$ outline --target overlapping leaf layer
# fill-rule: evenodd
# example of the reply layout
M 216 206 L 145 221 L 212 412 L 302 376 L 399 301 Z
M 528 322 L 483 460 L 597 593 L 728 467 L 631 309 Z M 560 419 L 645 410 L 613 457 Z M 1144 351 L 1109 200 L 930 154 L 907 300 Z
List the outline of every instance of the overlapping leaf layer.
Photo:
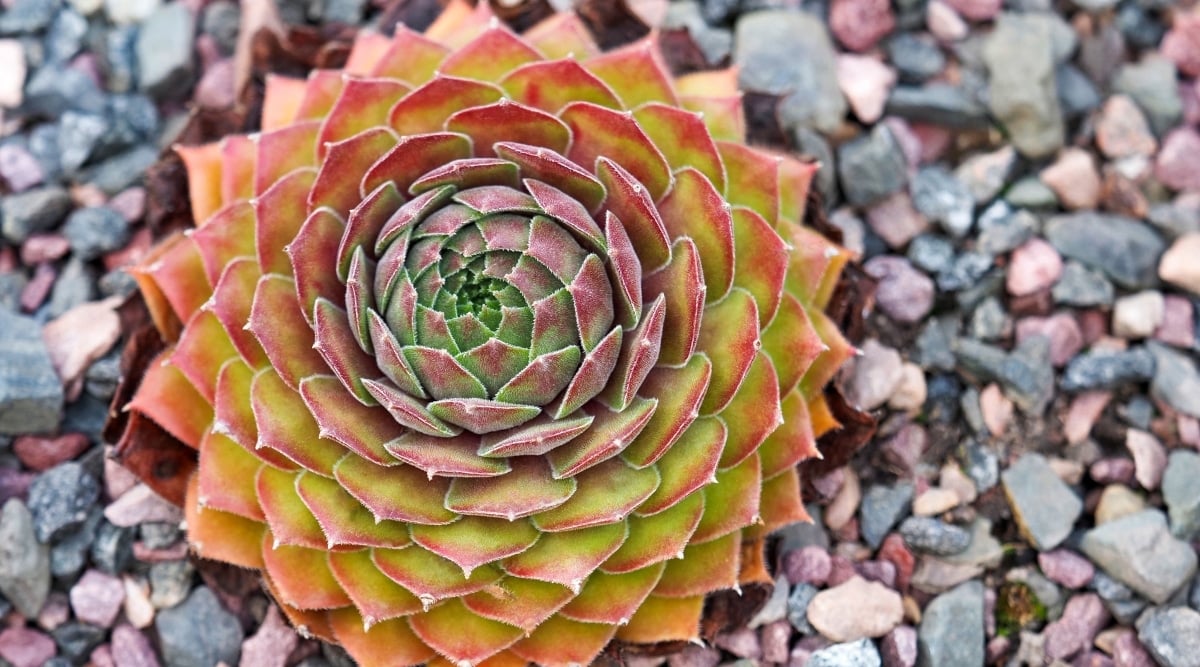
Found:
M 180 150 L 188 169 L 196 229 L 163 245 L 135 275 L 168 348 L 151 366 L 130 406 L 199 452 L 186 506 L 190 544 L 202 556 L 258 569 L 292 621 L 313 634 L 339 642 L 363 665 L 437 663 L 587 664 L 612 640 L 654 642 L 695 638 L 705 595 L 761 575 L 756 550 L 766 532 L 804 517 L 795 464 L 815 453 L 813 437 L 833 425 L 820 393 L 850 349 L 822 312 L 845 258 L 838 248 L 799 224 L 813 166 L 744 145 L 743 118 L 731 71 L 671 78 L 652 39 L 600 54 L 577 18 L 560 14 L 519 37 L 494 21 L 483 2 L 478 10 L 454 3 L 424 36 L 401 28 L 394 37 L 360 34 L 345 71 L 316 71 L 306 80 L 268 79 L 262 133 Z

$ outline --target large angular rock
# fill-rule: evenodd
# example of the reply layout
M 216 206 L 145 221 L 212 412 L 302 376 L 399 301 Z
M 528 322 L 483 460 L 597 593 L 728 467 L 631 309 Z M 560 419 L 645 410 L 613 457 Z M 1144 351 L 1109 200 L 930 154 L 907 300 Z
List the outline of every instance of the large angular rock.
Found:
M 38 542 L 34 533 L 32 516 L 24 504 L 17 498 L 10 498 L 0 512 L 0 592 L 25 618 L 35 618 L 46 601 L 50 587 L 50 562 L 48 546 Z
M 1010 134 L 1014 146 L 1026 157 L 1037 158 L 1049 156 L 1064 143 L 1064 126 L 1056 89 L 1054 52 L 1048 31 L 1042 22 L 1029 20 L 1023 15 L 1005 13 L 1000 16 L 993 31 L 984 43 L 983 58 L 989 72 L 989 105 L 993 114 Z
M 208 587 L 202 586 L 195 589 L 183 603 L 159 613 L 154 622 L 161 640 L 164 661 L 168 667 L 208 667 L 222 661 L 230 665 L 238 664 L 244 633 L 236 617 L 223 608 L 213 592 Z
M 1172 536 L 1168 528 L 1166 518 L 1159 510 L 1145 510 L 1101 525 L 1087 532 L 1081 541 L 1081 549 L 1089 558 L 1111 576 L 1156 603 L 1163 604 L 1178 590 L 1190 581 L 1197 569 L 1197 555 L 1190 545 Z
M 1003 472 L 1002 479 L 1006 495 L 1022 535 L 1039 550 L 1053 549 L 1067 538 L 1083 509 L 1082 501 L 1055 473 L 1044 457 L 1038 454 L 1030 453 L 1023 456 L 1012 466 Z
M 1168 667 L 1200 667 L 1200 612 L 1184 607 L 1177 607 L 1166 609 L 1158 609 L 1148 612 L 1138 620 L 1138 638 L 1159 664 Z
M 926 608 L 919 627 L 918 646 L 918 667 L 983 667 L 985 658 L 984 607 L 984 591 L 982 583 L 973 580 L 962 584 L 934 599 Z
M 1044 230 L 1046 237 L 1059 253 L 1068 258 L 1074 259 L 1091 268 L 1102 272 L 1119 285 L 1133 290 L 1153 287 L 1157 282 L 1157 265 L 1165 247 L 1164 242 L 1152 228 L 1142 222 L 1122 216 L 1088 212 L 1057 216 L 1048 221 Z
M 1154 375 L 1150 390 L 1177 410 L 1200 419 L 1200 371 L 1191 357 L 1155 341 L 1150 341 L 1147 346 L 1156 361 Z
M 1171 453 L 1162 480 L 1162 492 L 1168 509 L 1172 533 L 1181 539 L 1192 540 L 1200 533 L 1200 455 L 1193 451 L 1182 449 L 1177 449 Z
M 781 119 L 788 128 L 800 126 L 811 127 L 829 135 L 838 129 L 848 108 L 837 82 L 835 52 L 826 24 L 812 14 L 790 10 L 768 10 L 744 14 L 736 24 L 733 62 L 739 70 L 739 84 L 742 89 L 785 96 L 780 105 Z M 789 48 L 779 49 L 780 44 L 786 44 Z

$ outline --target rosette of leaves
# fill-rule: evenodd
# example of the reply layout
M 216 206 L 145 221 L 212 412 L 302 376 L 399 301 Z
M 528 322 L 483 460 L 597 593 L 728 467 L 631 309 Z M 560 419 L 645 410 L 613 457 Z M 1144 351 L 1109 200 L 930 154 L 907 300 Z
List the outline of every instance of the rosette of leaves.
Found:
M 695 639 L 707 594 L 763 579 L 762 538 L 776 527 L 804 519 L 796 463 L 815 454 L 814 437 L 834 425 L 821 391 L 851 350 L 823 311 L 846 258 L 839 248 L 800 224 L 814 165 L 745 145 L 742 106 L 730 70 L 672 77 L 651 38 L 601 53 L 575 15 L 556 15 L 519 36 L 494 20 L 483 2 L 478 10 L 454 3 L 426 33 L 359 34 L 344 71 L 315 70 L 307 79 L 268 78 L 260 133 L 178 150 L 187 168 L 195 228 L 162 244 L 134 273 L 166 348 L 147 369 L 127 409 L 198 452 L 185 499 L 189 543 L 198 555 L 258 570 L 295 626 L 341 645 L 362 664 L 588 664 L 612 640 L 646 643 Z

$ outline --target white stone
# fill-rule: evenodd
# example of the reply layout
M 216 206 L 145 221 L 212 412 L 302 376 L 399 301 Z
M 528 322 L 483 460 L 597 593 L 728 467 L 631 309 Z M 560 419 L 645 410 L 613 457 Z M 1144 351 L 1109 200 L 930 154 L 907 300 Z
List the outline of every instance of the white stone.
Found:
M 118 25 L 124 25 L 142 22 L 148 17 L 162 4 L 162 0 L 104 0 L 106 12 L 111 20 Z
M 896 73 L 889 67 L 873 57 L 853 54 L 841 54 L 837 60 L 837 78 L 839 87 L 849 102 L 854 113 L 863 123 L 874 123 L 882 116 L 885 103 L 896 80 Z
M 1200 232 L 1192 232 L 1179 237 L 1162 256 L 1159 265 L 1159 276 L 1164 281 L 1189 291 L 1194 294 L 1200 295 Z
M 23 90 L 27 68 L 23 47 L 20 41 L 13 39 L 0 39 L 0 107 L 15 108 L 23 102 Z
M 1156 291 L 1144 291 L 1139 293 L 1119 298 L 1114 305 L 1112 325 L 1112 334 L 1124 339 L 1139 339 L 1151 336 L 1162 323 L 1165 310 L 1165 301 L 1163 295 Z
M 881 637 L 901 623 L 903 619 L 903 606 L 901 595 L 878 582 L 869 582 L 857 575 L 838 586 L 821 591 L 814 596 L 807 609 L 807 619 L 823 636 L 835 642 L 847 642 L 869 637 Z

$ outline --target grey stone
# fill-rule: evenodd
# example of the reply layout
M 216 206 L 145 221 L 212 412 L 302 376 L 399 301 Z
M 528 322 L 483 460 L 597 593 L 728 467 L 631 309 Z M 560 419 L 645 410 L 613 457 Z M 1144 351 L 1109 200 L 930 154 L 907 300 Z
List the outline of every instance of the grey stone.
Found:
M 63 171 L 69 175 L 74 175 L 90 159 L 102 140 L 111 128 L 107 118 L 101 114 L 66 111 L 59 120 L 59 141 L 60 149 L 59 160 Z
M 40 123 L 30 131 L 28 147 L 30 154 L 34 156 L 44 173 L 43 183 L 58 179 L 61 175 L 61 167 L 59 159 L 58 125 L 54 123 Z
M 775 578 L 774 587 L 771 595 L 755 615 L 747 624 L 749 628 L 753 629 L 785 619 L 788 613 L 788 600 L 791 589 L 786 575 L 780 574 Z
M 107 629 L 72 620 L 57 627 L 51 633 L 60 654 L 71 665 L 85 663 L 93 650 L 103 642 L 107 634 Z
M 1158 510 L 1145 510 L 1103 524 L 1087 532 L 1081 542 L 1081 550 L 1108 574 L 1158 604 L 1164 603 L 1177 591 L 1190 581 L 1196 571 L 1197 557 L 1190 545 L 1172 536 L 1167 526 L 1166 517 Z
M 46 314 L 52 319 L 75 307 L 93 300 L 96 292 L 96 281 L 91 268 L 81 259 L 73 256 L 64 265 L 54 285 L 46 309 Z
M 194 568 L 188 560 L 159 561 L 151 565 L 148 576 L 151 589 L 150 602 L 158 609 L 173 607 L 184 599 L 191 590 Z
M 1146 345 L 1156 362 L 1154 374 L 1151 386 L 1151 392 L 1179 411 L 1200 419 L 1200 374 L 1193 358 L 1166 345 L 1155 341 L 1150 341 Z
M 1089 211 L 1057 216 L 1048 221 L 1044 229 L 1045 237 L 1064 257 L 1077 260 L 1090 268 L 1101 271 L 1118 285 L 1131 289 L 1143 289 L 1157 285 L 1156 267 L 1165 247 L 1164 242 L 1151 227 L 1139 221 L 1121 216 L 1098 213 Z
M 323 23 L 336 23 L 351 26 L 355 26 L 362 22 L 367 0 L 326 0 L 322 6 L 321 19 Z
M 54 17 L 60 6 L 59 0 L 17 0 L 0 14 L 0 35 L 11 35 L 37 32 L 47 27 Z
M 239 30 L 240 20 L 240 10 L 237 3 L 227 0 L 219 0 L 206 6 L 202 16 L 202 31 L 212 37 L 222 55 L 229 56 L 233 54 Z
M 99 496 L 99 484 L 78 462 L 70 461 L 56 466 L 36 476 L 29 490 L 29 508 L 34 518 L 34 527 L 39 540 L 50 542 L 81 526 L 88 519 L 89 512 Z
M 950 555 L 963 552 L 970 545 L 971 534 L 961 527 L 930 517 L 910 516 L 900 524 L 898 531 L 908 546 L 917 551 L 937 555 Z
M 1072 0 L 1072 4 L 1082 9 L 1092 12 L 1099 12 L 1116 6 L 1118 0 Z
M 937 274 L 936 281 L 939 288 L 943 291 L 956 291 L 978 284 L 982 278 L 994 264 L 994 258 L 984 253 L 976 251 L 966 251 L 956 257 L 950 266 Z
M 969 527 L 970 541 L 966 549 L 958 553 L 944 555 L 940 558 L 949 563 L 957 565 L 971 565 L 989 568 L 998 566 L 1004 554 L 1003 546 L 992 534 L 992 522 L 988 519 L 978 516 Z
M 860 533 L 865 542 L 873 549 L 877 549 L 891 529 L 909 514 L 914 494 L 914 486 L 911 482 L 901 481 L 891 486 L 877 485 L 870 487 L 862 498 L 860 509 Z
M 878 124 L 869 132 L 839 146 L 837 153 L 837 167 L 842 190 L 848 202 L 856 206 L 864 206 L 874 203 L 903 188 L 907 179 L 907 162 L 902 150 L 889 129 L 884 124 Z
M 1131 625 L 1147 606 L 1148 601 L 1120 582 L 1101 571 L 1097 571 L 1090 583 L 1089 587 L 1101 597 L 1109 611 L 1118 622 L 1124 625 Z
M 881 667 L 881 657 L 874 643 L 868 637 L 856 641 L 831 645 L 814 652 L 804 664 L 808 667 Z
M 1060 280 L 1051 288 L 1051 294 L 1056 304 L 1078 307 L 1110 306 L 1115 298 L 1113 286 L 1101 272 L 1092 270 L 1074 260 L 1066 262 Z
M 986 445 L 973 440 L 968 440 L 963 445 L 966 472 L 975 484 L 978 491 L 982 493 L 994 487 L 1000 480 L 999 459 L 996 453 Z
M 193 52 L 195 21 L 191 12 L 184 3 L 173 2 L 164 4 L 154 11 L 140 28 L 135 45 L 138 67 L 138 88 L 156 99 L 171 99 L 182 95 L 190 89 L 195 72 L 195 59 Z
M 48 231 L 58 224 L 71 209 L 71 200 L 68 192 L 59 186 L 48 186 L 5 196 L 0 201 L 0 222 L 5 240 L 15 245 L 22 244 L 32 233 Z
M 0 308 L 0 331 L 4 331 L 4 344 L 0 346 L 0 434 L 49 433 L 56 430 L 63 416 L 63 395 L 62 384 L 52 364 L 41 334 L 41 327 L 33 320 Z
M 1123 3 L 1117 11 L 1115 21 L 1118 28 L 1128 43 L 1140 49 L 1153 49 L 1159 44 L 1165 33 L 1166 27 L 1137 2 Z
M 1020 179 L 1011 186 L 1005 194 L 1005 200 L 1015 207 L 1030 208 L 1035 209 L 1052 208 L 1056 206 L 1058 202 L 1057 195 L 1036 176 L 1031 176 Z
M 88 554 L 96 535 L 97 529 L 103 519 L 103 507 L 95 506 L 89 510 L 85 522 L 66 532 L 52 546 L 50 555 L 51 573 L 56 579 L 74 581 L 82 571 L 87 562 Z
M 963 87 L 942 83 L 930 83 L 923 86 L 899 85 L 892 89 L 885 105 L 885 113 L 909 120 L 929 123 L 953 129 L 981 129 L 990 126 L 986 108 L 972 93 Z
M 936 42 L 931 37 L 903 31 L 889 39 L 884 46 L 889 59 L 897 71 L 900 81 L 906 83 L 920 83 L 940 73 L 945 66 L 946 59 Z
M 959 285 L 954 295 L 954 300 L 961 311 L 968 311 L 972 310 L 985 299 L 991 296 L 1000 296 L 1004 294 L 1006 275 L 1005 269 L 1000 267 L 992 267 L 979 276 L 973 284 L 969 283 Z M 955 277 L 960 280 L 967 275 L 973 275 L 979 271 L 983 265 L 982 258 L 987 256 L 977 250 L 964 253 L 963 256 L 973 258 L 968 262 L 964 260 L 966 270 L 961 266 L 957 268 L 961 273 Z
M 804 635 L 813 635 L 817 632 L 807 620 L 807 609 L 809 604 L 819 591 L 818 587 L 805 583 L 797 583 L 792 589 L 787 601 L 787 617 L 791 625 L 799 632 Z
M 929 273 L 938 273 L 949 268 L 954 259 L 954 246 L 948 239 L 934 234 L 922 234 L 911 241 L 907 249 L 906 256 L 915 266 Z
M 951 171 L 936 165 L 920 168 L 910 185 L 910 192 L 914 207 L 930 220 L 938 224 L 953 237 L 960 238 L 970 231 L 973 221 L 974 199 L 969 190 Z
M 1028 414 L 1042 414 L 1053 393 L 1054 372 L 1049 357 L 1049 341 L 1040 335 L 1024 339 L 1011 353 L 989 344 L 967 338 L 959 339 L 955 348 L 955 356 L 964 368 L 986 380 L 999 382 L 1008 396 L 1020 409 Z
M 957 337 L 957 321 L 952 318 L 947 317 L 928 321 L 922 329 L 916 340 L 916 351 L 913 360 L 926 370 L 935 370 L 950 371 L 954 369 L 956 362 L 953 350 L 955 341 Z
M 116 26 L 106 31 L 99 52 L 106 66 L 106 84 L 108 89 L 116 93 L 129 92 L 135 88 L 137 65 L 136 45 L 138 30 L 138 25 L 129 25 L 125 26 Z
M 0 511 L 0 594 L 12 604 L 20 614 L 29 619 L 35 618 L 45 603 L 50 589 L 50 572 L 49 549 L 45 544 L 38 541 L 35 534 L 32 515 L 20 499 L 10 498 Z
M 1195 539 L 1200 532 L 1200 463 L 1200 454 L 1190 450 L 1178 449 L 1171 452 L 1163 477 L 1161 487 L 1168 510 L 1172 532 L 1176 537 L 1186 540 Z
M 978 223 L 980 233 L 976 241 L 976 248 L 983 253 L 998 256 L 1012 251 L 1031 238 L 1036 232 L 1038 224 L 1036 219 L 1030 212 L 1023 210 L 1012 211 L 1005 202 L 997 202 L 981 215 Z
M 784 96 L 779 109 L 780 117 L 787 129 L 805 125 L 829 135 L 838 129 L 847 110 L 847 105 L 836 80 L 835 52 L 825 23 L 811 14 L 787 10 L 768 10 L 744 14 L 738 19 L 735 30 L 733 63 L 738 67 L 740 89 Z M 789 49 L 779 49 L 778 44 L 787 44 Z
M 1063 374 L 1061 386 L 1066 392 L 1078 392 L 1093 389 L 1112 389 L 1149 380 L 1154 376 L 1156 368 L 1155 356 L 1144 347 L 1139 346 L 1123 350 L 1093 350 L 1074 357 L 1068 364 Z
M 812 158 L 822 165 L 815 175 L 814 181 L 820 193 L 827 208 L 834 206 L 839 200 L 839 193 L 837 188 L 836 165 L 834 154 L 828 142 L 819 132 L 803 126 L 799 126 L 792 132 L 795 139 L 797 152 Z
M 169 547 L 177 543 L 183 535 L 180 526 L 174 523 L 166 522 L 148 522 L 138 525 L 138 533 L 141 540 L 146 547 L 153 549 L 160 549 Z
M 186 600 L 177 606 L 162 611 L 155 617 L 155 626 L 160 638 L 164 662 L 167 667 L 210 667 L 220 661 L 232 665 L 238 663 L 244 633 L 236 617 L 223 608 L 213 592 L 205 585 L 196 588 Z
M 67 218 L 62 231 L 68 240 L 75 255 L 85 261 L 97 258 L 106 253 L 123 248 L 129 237 L 129 224 L 121 215 L 111 208 L 101 206 L 76 209 Z
M 1098 107 L 1101 101 L 1100 92 L 1086 75 L 1074 66 L 1067 64 L 1059 67 L 1055 77 L 1057 97 L 1064 116 L 1071 119 L 1079 117 Z
M 1135 101 L 1145 114 L 1153 131 L 1160 137 L 1178 124 L 1183 112 L 1183 105 L 1176 82 L 1177 72 L 1175 64 L 1166 58 L 1153 54 L 1145 56 L 1139 63 L 1128 63 L 1120 66 L 1112 82 L 1113 92 L 1126 94 Z
M 20 298 L 23 291 L 28 283 L 28 280 L 24 274 L 19 272 L 0 273 L 0 309 L 15 312 L 20 309 Z
M 1047 24 L 1012 13 L 1002 13 L 998 18 L 995 28 L 984 43 L 983 55 L 989 74 L 989 106 L 993 114 L 1007 130 L 1015 147 L 1026 157 L 1039 158 L 1049 156 L 1064 144 L 1064 126 L 1055 83 L 1055 55 L 1051 31 Z
M 968 331 L 972 338 L 989 341 L 994 341 L 1006 336 L 1012 331 L 1012 321 L 1000 300 L 994 297 L 988 297 L 979 304 L 972 313 Z
M 663 29 L 686 29 L 703 54 L 706 61 L 710 64 L 719 64 L 731 55 L 733 44 L 733 36 L 728 30 L 713 28 L 705 21 L 699 4 L 693 0 L 685 0 L 670 3 L 661 25 Z
M 983 667 L 985 658 L 984 609 L 984 589 L 979 581 L 968 581 L 947 592 L 940 595 L 930 602 L 923 613 L 918 636 L 918 666 L 923 667 Z
M 1070 534 L 1083 509 L 1082 501 L 1054 472 L 1045 458 L 1039 454 L 1029 453 L 1022 456 L 1017 462 L 1001 474 L 1004 489 L 1015 519 L 1024 537 L 1036 548 L 1041 551 L 1050 550 L 1061 544 Z
M 96 568 L 110 574 L 116 574 L 125 570 L 133 559 L 133 546 L 135 531 L 133 527 L 116 526 L 105 520 L 99 526 L 96 537 L 91 546 L 91 558 Z
M 22 109 L 31 115 L 56 118 L 67 109 L 93 113 L 103 112 L 104 96 L 92 78 L 81 69 L 72 68 L 61 64 L 49 64 L 36 69 L 29 78 L 26 84 Z
M 807 546 L 818 546 L 824 549 L 830 549 L 830 539 L 823 527 L 821 506 L 815 503 L 810 503 L 804 508 L 812 518 L 813 522 L 797 522 L 780 529 L 776 534 L 779 539 L 781 553 L 800 549 Z
M 1200 667 L 1200 612 L 1184 607 L 1154 609 L 1138 620 L 1138 639 L 1158 662 L 1165 667 Z
M 113 195 L 141 182 L 142 177 L 146 169 L 158 160 L 159 151 L 151 145 L 138 145 L 90 167 L 83 179 L 103 190 L 106 194 Z
M 47 30 L 43 41 L 46 60 L 50 62 L 62 63 L 67 62 L 72 58 L 82 49 L 88 26 L 87 19 L 72 9 L 64 9 L 57 14 Z

